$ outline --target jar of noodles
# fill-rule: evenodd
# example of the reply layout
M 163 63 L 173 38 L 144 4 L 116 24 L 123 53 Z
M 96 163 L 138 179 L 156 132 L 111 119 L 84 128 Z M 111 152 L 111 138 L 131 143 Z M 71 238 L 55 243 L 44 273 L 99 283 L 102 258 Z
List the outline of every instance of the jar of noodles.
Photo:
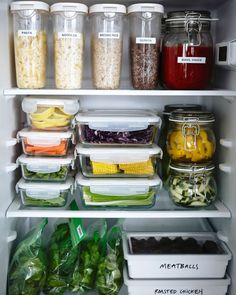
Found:
M 49 7 L 46 3 L 38 1 L 19 1 L 11 3 L 11 12 L 13 13 L 14 31 L 15 62 L 17 86 L 20 88 L 43 88 L 46 83 L 47 46 L 47 24 Z
M 216 145 L 215 140 L 215 136 L 213 130 L 213 124 L 215 120 L 213 114 L 203 111 L 194 111 L 190 112 L 186 111 L 175 111 L 170 114 L 169 120 L 169 128 L 167 138 L 167 150 L 170 157 L 172 161 L 179 162 L 184 162 L 195 163 L 204 162 L 212 159 L 214 154 Z
M 83 63 L 84 41 L 84 23 L 85 17 L 88 12 L 88 8 L 86 5 L 78 3 L 57 3 L 51 6 L 51 12 L 53 16 L 54 42 L 54 56 L 55 78 L 56 87 L 62 89 L 72 89 L 81 88 L 83 72 Z
M 162 5 L 153 3 L 137 3 L 139 4 L 134 4 L 128 7 L 130 34 L 130 51 L 131 71 L 132 83 L 134 88 L 143 90 L 146 89 L 153 89 L 157 88 L 159 80 L 159 60 L 160 48 L 161 26 L 161 20 L 164 12 L 164 8 Z
M 127 8 L 123 5 L 115 4 L 95 4 L 89 8 L 89 12 L 91 15 L 91 29 L 92 33 L 91 38 L 92 64 L 93 84 L 95 88 L 102 89 L 115 89 L 119 88 L 120 83 L 123 42 L 123 18 Z
M 213 63 L 213 43 L 211 33 L 211 22 L 216 19 L 211 18 L 210 12 L 206 11 L 175 11 L 168 13 L 165 22 L 166 33 L 163 41 L 162 62 L 162 77 L 164 86 L 169 89 L 206 89 L 210 85 Z

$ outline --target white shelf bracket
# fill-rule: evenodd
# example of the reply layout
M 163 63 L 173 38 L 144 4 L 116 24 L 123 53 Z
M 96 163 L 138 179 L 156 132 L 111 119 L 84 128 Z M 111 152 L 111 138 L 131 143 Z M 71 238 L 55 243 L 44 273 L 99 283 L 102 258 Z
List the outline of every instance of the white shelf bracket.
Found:
M 5 142 L 6 146 L 7 147 L 11 147 L 16 145 L 17 143 L 17 139 L 16 138 L 12 138 L 10 139 Z
M 18 168 L 18 164 L 14 163 L 10 163 L 5 167 L 5 171 L 8 173 L 10 173 L 14 171 Z
M 7 243 L 10 243 L 14 241 L 17 237 L 17 232 L 15 231 L 10 231 L 8 236 L 7 239 Z
M 13 95 L 4 95 L 6 101 L 9 101 L 15 99 L 15 96 Z
M 233 145 L 232 141 L 231 141 L 227 139 L 220 139 L 220 142 L 221 146 L 228 148 L 232 148 L 233 146 Z
M 230 174 L 232 173 L 232 167 L 225 163 L 221 163 L 220 165 L 219 163 L 219 169 L 223 172 Z

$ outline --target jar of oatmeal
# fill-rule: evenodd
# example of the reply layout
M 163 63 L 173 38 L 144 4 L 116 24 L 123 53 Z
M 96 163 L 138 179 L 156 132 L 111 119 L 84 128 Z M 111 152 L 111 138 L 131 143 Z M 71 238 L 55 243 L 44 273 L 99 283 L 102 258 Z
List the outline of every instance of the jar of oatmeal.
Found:
M 20 88 L 43 88 L 46 83 L 47 46 L 47 24 L 49 7 L 46 3 L 39 1 L 19 1 L 11 3 L 11 12 L 13 13 L 14 35 L 15 62 L 17 86 Z
M 166 25 L 166 32 L 163 43 L 162 60 L 162 77 L 164 86 L 169 89 L 178 89 L 182 90 L 189 89 L 205 89 L 210 85 L 213 62 L 213 43 L 211 33 L 211 23 L 214 19 L 211 18 L 210 12 L 206 11 L 175 11 L 167 14 Z
M 123 18 L 127 8 L 123 5 L 115 4 L 95 4 L 89 8 L 91 24 L 91 32 L 92 30 L 91 39 L 92 61 L 92 66 L 93 84 L 96 89 L 115 89 L 119 88 L 120 84 L 121 69 L 123 45 Z
M 163 6 L 159 4 L 149 3 L 141 3 L 137 4 L 134 4 L 128 7 L 129 20 L 130 34 L 130 52 L 131 70 L 132 84 L 135 89 L 154 89 L 158 86 L 159 76 L 159 60 L 160 48 L 161 26 L 161 21 L 164 10 Z
M 83 66 L 84 40 L 84 23 L 85 17 L 88 12 L 88 8 L 86 5 L 78 3 L 63 3 L 59 2 L 51 6 L 51 12 L 53 16 L 54 42 L 54 56 L 55 78 L 56 87 L 62 89 L 75 89 L 81 88 L 82 84 Z

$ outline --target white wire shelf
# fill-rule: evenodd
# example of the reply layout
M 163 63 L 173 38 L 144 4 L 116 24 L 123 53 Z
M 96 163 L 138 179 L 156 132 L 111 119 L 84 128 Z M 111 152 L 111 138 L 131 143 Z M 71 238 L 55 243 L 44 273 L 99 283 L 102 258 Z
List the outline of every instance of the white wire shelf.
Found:
M 15 198 L 12 203 L 9 207 L 6 213 L 6 218 L 21 217 L 30 217 L 39 218 L 43 217 L 54 218 L 74 218 L 78 217 L 83 218 L 230 218 L 231 214 L 228 208 L 219 200 L 218 200 L 212 205 L 206 208 L 202 209 L 183 208 L 175 205 L 173 203 L 170 199 L 166 191 L 162 190 L 160 194 L 157 197 L 156 205 L 152 208 L 143 209 L 137 210 L 128 210 L 120 209 L 120 210 L 108 208 L 107 210 L 103 209 L 97 210 L 81 209 L 77 211 L 72 211 L 65 208 L 61 209 L 43 208 L 32 208 L 26 207 L 22 205 L 19 197 Z M 79 198 L 78 194 L 76 194 L 76 198 Z M 80 209 L 81 208 L 79 203 L 78 205 Z
M 12 88 L 4 90 L 4 96 L 27 95 L 59 95 L 63 96 L 64 95 L 69 96 L 67 95 L 76 96 L 94 96 L 92 95 L 101 96 L 168 96 L 197 96 L 197 97 L 201 96 L 208 97 L 206 96 L 215 97 L 213 96 L 221 97 L 225 97 L 231 99 L 236 96 L 236 91 L 218 89 L 210 90 L 145 90 L 125 89 L 107 90 L 89 89 L 84 89 L 64 90 L 51 88 L 37 89 L 27 89 Z

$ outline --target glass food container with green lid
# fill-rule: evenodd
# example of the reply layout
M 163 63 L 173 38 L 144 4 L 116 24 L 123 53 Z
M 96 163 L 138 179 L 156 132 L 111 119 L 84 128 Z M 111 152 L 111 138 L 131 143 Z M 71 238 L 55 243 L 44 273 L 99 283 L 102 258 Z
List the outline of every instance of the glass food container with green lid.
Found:
M 215 166 L 211 161 L 207 163 L 201 164 L 173 163 L 170 164 L 170 175 L 168 183 L 168 189 L 169 195 L 173 202 L 178 205 L 184 207 L 205 207 L 212 204 L 215 200 L 217 193 L 217 186 L 214 177 L 214 172 Z

